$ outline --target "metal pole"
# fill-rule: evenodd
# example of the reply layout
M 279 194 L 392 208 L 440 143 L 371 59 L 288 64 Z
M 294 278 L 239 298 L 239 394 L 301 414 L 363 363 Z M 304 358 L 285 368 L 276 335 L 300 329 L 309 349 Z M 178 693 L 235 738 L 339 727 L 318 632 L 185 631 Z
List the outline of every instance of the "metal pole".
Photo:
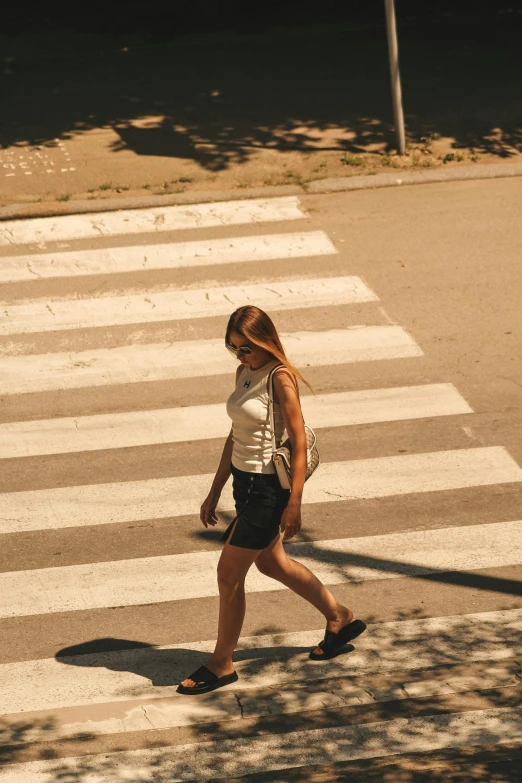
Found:
M 401 86 L 399 67 L 395 9 L 394 0 L 385 0 L 385 4 L 390 70 L 394 122 L 397 138 L 397 144 L 398 152 L 401 156 L 405 154 L 405 133 Z

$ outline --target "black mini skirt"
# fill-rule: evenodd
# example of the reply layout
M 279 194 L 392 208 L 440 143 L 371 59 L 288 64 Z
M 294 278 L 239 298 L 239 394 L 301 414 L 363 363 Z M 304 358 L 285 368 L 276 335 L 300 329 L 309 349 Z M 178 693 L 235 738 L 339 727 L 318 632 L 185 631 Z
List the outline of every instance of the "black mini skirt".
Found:
M 290 491 L 281 488 L 276 474 L 264 474 L 241 471 L 231 464 L 231 469 L 233 480 L 233 496 L 235 504 L 236 516 L 223 535 L 221 541 L 226 542 L 231 531 L 234 527 L 229 543 L 234 546 L 258 550 L 262 550 L 270 545 L 279 532 L 282 515 L 288 503 Z

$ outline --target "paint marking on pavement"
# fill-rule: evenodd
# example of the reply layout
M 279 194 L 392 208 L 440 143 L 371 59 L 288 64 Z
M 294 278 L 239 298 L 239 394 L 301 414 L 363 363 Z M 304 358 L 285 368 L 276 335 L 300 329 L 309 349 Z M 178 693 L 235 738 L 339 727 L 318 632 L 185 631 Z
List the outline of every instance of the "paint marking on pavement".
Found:
M 0 533 L 9 533 L 173 518 L 189 515 L 199 516 L 200 505 L 212 482 L 214 473 L 174 477 L 6 493 L 0 496 Z M 327 463 L 321 463 L 313 480 L 306 484 L 303 500 L 304 504 L 345 501 L 423 492 L 444 491 L 522 481 L 522 470 L 503 447 L 480 447 L 475 448 Z M 221 494 L 218 511 L 226 512 L 234 509 L 231 485 L 229 481 Z
M 227 690 L 198 697 L 197 701 L 178 695 L 167 696 L 166 692 L 175 688 L 166 684 L 152 696 L 107 702 L 107 693 L 102 703 L 63 707 L 53 707 L 35 712 L 20 712 L 4 715 L 3 732 L 14 730 L 23 722 L 27 729 L 24 733 L 24 743 L 43 741 L 50 742 L 81 734 L 101 736 L 172 728 L 197 724 L 247 720 L 268 715 L 290 715 L 324 708 L 338 710 L 348 707 L 425 697 L 436 698 L 464 692 L 519 687 L 518 664 L 513 661 L 473 665 L 467 658 L 465 664 L 418 672 L 396 671 L 387 677 L 382 674 L 349 676 L 342 678 L 317 679 L 317 668 L 305 677 L 299 672 L 300 680 L 295 673 L 288 683 L 288 671 L 278 684 L 265 688 L 252 688 L 247 692 L 236 684 Z M 90 682 L 86 682 L 80 668 L 79 677 L 85 687 L 83 698 L 88 698 Z M 150 664 L 159 653 L 153 651 L 149 656 L 148 673 L 152 670 Z M 241 705 L 237 702 L 238 690 L 241 695 Z M 76 662 L 71 665 L 81 666 L 80 657 Z M 53 683 L 46 682 L 47 687 L 54 688 Z M 180 680 L 185 677 L 186 671 L 180 674 Z M 165 679 L 160 671 L 157 678 Z M 242 675 L 242 666 L 236 666 Z
M 288 197 L 176 206 L 159 207 L 150 209 L 129 210 L 18 220 L 0 222 L 0 246 L 4 246 L 123 235 L 160 232 L 176 230 L 197 229 L 208 227 L 303 219 L 306 215 L 297 197 Z
M 331 659 L 326 671 L 309 660 L 307 653 L 324 634 L 324 628 L 288 633 L 278 633 L 240 638 L 235 656 L 239 679 L 233 690 L 283 686 L 290 677 L 296 682 L 374 673 L 387 674 L 402 670 L 428 669 L 457 663 L 498 662 L 518 656 L 522 639 L 522 609 L 507 610 L 371 624 L 363 635 L 357 638 L 356 649 L 348 655 Z M 209 654 L 214 650 L 216 639 L 168 645 L 73 655 L 0 664 L 0 715 L 45 710 L 174 695 L 176 687 L 195 656 Z M 154 685 L 154 681 L 163 680 L 166 665 L 172 680 L 172 685 Z M 444 644 L 430 644 L 429 639 L 438 640 L 443 634 Z M 146 670 L 148 677 L 139 673 Z
M 99 297 L 91 299 L 43 300 L 21 304 L 1 306 L 0 311 L 0 335 L 15 334 L 110 326 L 126 324 L 172 321 L 228 315 L 237 307 L 250 303 L 269 311 L 360 303 L 377 301 L 378 297 L 357 277 L 351 276 L 258 283 L 219 287 L 176 289 L 114 297 Z
M 363 636 L 357 638 L 355 650 L 332 661 L 327 670 L 308 661 L 307 653 L 323 633 L 323 629 L 243 638 L 239 641 L 234 663 L 241 679 L 232 687 L 234 692 L 242 692 L 244 718 L 267 711 L 263 702 L 258 709 L 248 691 L 270 688 L 274 697 L 270 711 L 291 712 L 317 708 L 303 705 L 302 698 L 315 682 L 323 697 L 334 689 L 341 693 L 345 703 L 368 703 L 429 695 L 512 685 L 517 683 L 517 668 L 512 664 L 522 642 L 522 610 L 503 611 L 387 623 L 370 624 Z M 31 660 L 0 665 L 0 714 L 12 721 L 23 720 L 24 714 L 63 710 L 62 715 L 49 715 L 75 732 L 96 727 L 88 708 L 103 704 L 107 711 L 97 711 L 96 730 L 103 734 L 126 731 L 168 727 L 235 717 L 239 713 L 235 699 L 230 704 L 223 691 L 198 699 L 199 710 L 194 713 L 194 702 L 176 696 L 175 688 L 192 663 L 212 650 L 215 644 L 213 640 L 201 642 Z M 375 674 L 391 678 L 370 689 L 369 682 Z M 282 706 L 276 703 L 282 688 L 289 698 Z M 145 716 L 140 705 L 146 699 L 152 707 Z M 429 644 L 429 639 L 437 639 L 442 632 L 445 644 Z M 88 725 L 72 724 L 73 718 L 88 721 Z M 164 680 L 167 666 L 171 682 Z
M 221 552 L 217 550 L 31 570 L 0 574 L 0 617 L 12 617 L 168 602 L 217 596 L 216 566 Z M 522 520 L 497 523 L 293 544 L 287 546 L 288 553 L 299 562 L 306 564 L 324 584 L 339 584 L 413 576 L 442 571 L 467 571 L 516 565 L 522 562 Z M 253 569 L 247 575 L 246 586 L 247 592 L 262 592 L 286 589 L 279 583 Z
M 232 373 L 233 365 L 221 339 L 204 340 L 143 345 L 139 344 L 106 349 L 4 357 L 0 359 L 0 374 L 3 379 L 2 394 L 10 394 L 156 380 L 188 378 Z M 289 358 L 299 365 L 322 366 L 364 361 L 384 360 L 422 356 L 422 350 L 401 327 L 384 325 L 359 326 L 321 332 L 304 331 L 281 335 Z
M 13 282 L 49 278 L 107 274 L 158 269 L 171 269 L 287 258 L 309 257 L 336 254 L 337 250 L 324 231 L 258 235 L 250 237 L 235 237 L 224 239 L 213 239 L 179 243 L 145 245 L 120 248 L 102 248 L 95 250 L 80 250 L 67 252 L 41 253 L 24 256 L 2 257 L 0 267 L 0 282 Z
M 199 377 L 233 373 L 234 366 L 221 338 L 217 339 L 155 344 L 138 344 L 106 349 L 4 357 L 0 359 L 0 375 L 2 379 L 2 394 L 16 394 L 108 385 Z M 298 366 L 325 366 L 356 362 L 415 357 L 422 355 L 422 350 L 400 326 L 374 325 L 318 332 L 304 331 L 281 335 L 288 357 Z
M 421 754 L 436 750 L 466 746 L 520 742 L 522 738 L 522 709 L 500 708 L 395 719 L 370 723 L 314 729 L 192 743 L 154 748 L 42 760 L 6 766 L 0 773 L 0 783 L 51 783 L 58 779 L 87 780 L 91 783 L 120 783 L 124 780 L 153 780 L 157 783 L 236 777 L 269 771 L 369 758 L 375 758 L 412 753 Z
M 0 425 L 0 459 L 131 447 L 227 437 L 231 424 L 224 405 L 218 404 L 60 418 L 22 422 L 9 422 Z M 312 421 L 316 429 L 362 424 L 472 413 L 471 409 L 452 384 L 428 384 L 419 386 L 397 387 L 305 396 L 301 402 L 306 420 Z

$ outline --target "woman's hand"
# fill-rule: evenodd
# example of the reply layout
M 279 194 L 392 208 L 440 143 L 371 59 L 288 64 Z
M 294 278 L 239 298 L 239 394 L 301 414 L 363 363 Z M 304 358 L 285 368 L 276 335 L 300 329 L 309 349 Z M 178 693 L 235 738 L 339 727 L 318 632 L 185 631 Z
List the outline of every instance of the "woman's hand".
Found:
M 209 526 L 215 526 L 218 521 L 216 514 L 216 509 L 219 498 L 220 497 L 210 493 L 209 494 L 203 503 L 200 510 L 200 519 L 206 529 Z
M 298 501 L 293 501 L 291 498 L 282 516 L 280 528 L 283 533 L 283 542 L 287 541 L 296 535 L 300 531 L 302 526 L 301 513 L 301 503 Z

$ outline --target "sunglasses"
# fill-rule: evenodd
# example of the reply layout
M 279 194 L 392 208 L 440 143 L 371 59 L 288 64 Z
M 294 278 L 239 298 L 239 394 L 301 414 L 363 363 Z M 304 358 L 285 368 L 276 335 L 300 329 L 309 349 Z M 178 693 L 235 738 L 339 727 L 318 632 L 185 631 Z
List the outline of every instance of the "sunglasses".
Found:
M 252 353 L 252 349 L 248 346 L 241 346 L 237 348 L 230 344 L 226 344 L 229 351 L 235 355 L 237 355 L 238 352 L 243 355 L 248 355 Z

